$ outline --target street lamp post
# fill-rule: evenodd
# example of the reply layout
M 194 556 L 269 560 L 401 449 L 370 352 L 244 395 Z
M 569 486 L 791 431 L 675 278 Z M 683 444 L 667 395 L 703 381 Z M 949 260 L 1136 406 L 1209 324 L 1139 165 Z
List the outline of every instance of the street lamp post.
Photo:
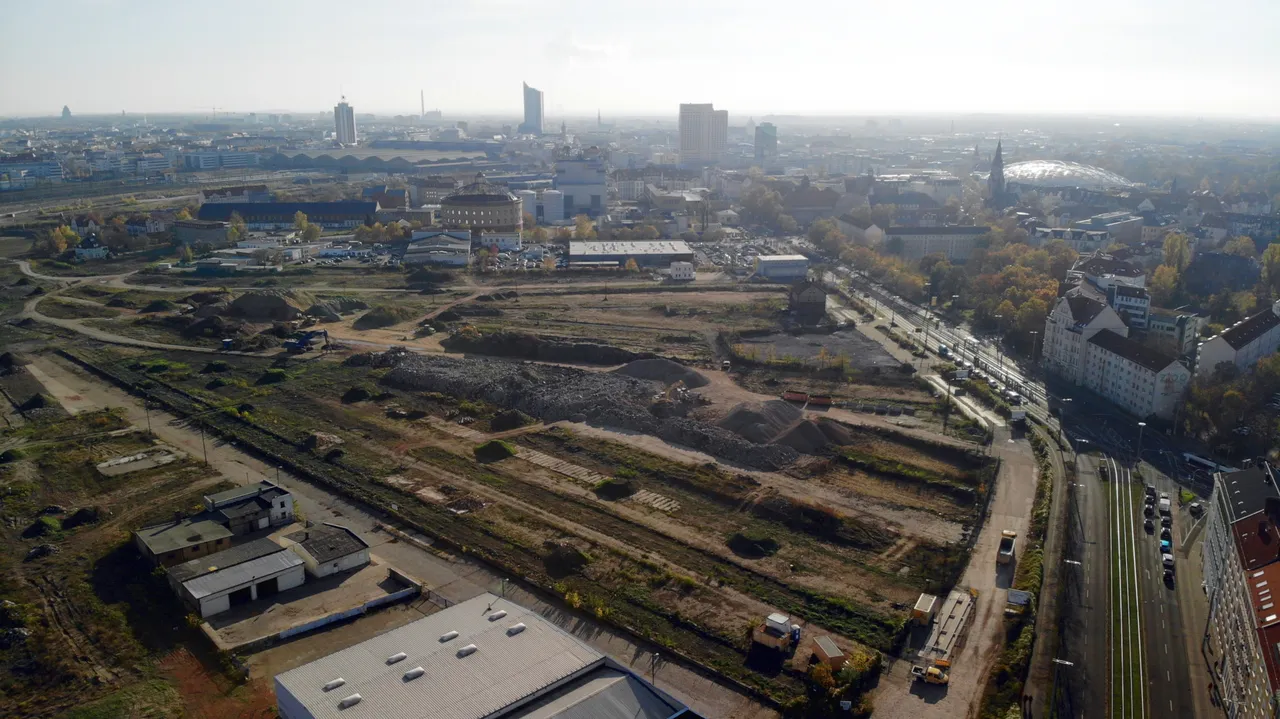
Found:
M 1146 424 L 1145 422 L 1138 422 L 1139 432 L 1137 447 L 1137 452 L 1135 466 L 1139 468 L 1142 460 L 1142 445 L 1143 435 Z
M 1062 404 L 1060 409 L 1059 420 L 1060 439 L 1066 444 L 1065 425 L 1065 418 L 1072 398 L 1062 398 Z
M 1032 331 L 1028 334 L 1031 334 L 1033 338 L 1033 344 L 1031 358 L 1032 364 L 1034 367 L 1037 363 L 1036 357 L 1037 357 L 1038 342 L 1040 334 L 1040 331 Z

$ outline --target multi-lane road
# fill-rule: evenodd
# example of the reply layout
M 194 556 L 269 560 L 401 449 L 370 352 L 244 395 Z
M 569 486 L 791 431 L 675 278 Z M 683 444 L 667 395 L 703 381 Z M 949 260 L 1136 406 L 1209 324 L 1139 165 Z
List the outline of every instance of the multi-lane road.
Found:
M 1083 407 L 1074 409 L 1066 431 L 1086 453 L 1077 455 L 1076 480 L 1069 488 L 1068 521 L 1061 576 L 1066 590 L 1058 628 L 1060 643 L 1055 665 L 1057 715 L 1076 717 L 1115 717 L 1123 719 L 1199 716 L 1197 686 L 1191 679 L 1191 662 L 1201 661 L 1193 649 L 1202 628 L 1191 626 L 1189 604 L 1203 599 L 1193 582 L 1179 582 L 1177 568 L 1191 560 L 1185 542 L 1194 537 L 1195 518 L 1177 505 L 1180 486 L 1148 465 L 1130 466 L 1136 454 L 1135 439 L 1149 460 L 1169 453 L 1162 438 L 1150 432 L 1146 437 L 1119 436 L 1109 425 L 1103 435 L 1083 429 L 1088 424 Z M 1024 396 L 1028 412 L 1050 425 L 1057 424 L 1048 412 L 1049 391 L 990 346 L 976 340 L 960 329 L 947 327 L 924 308 L 904 301 L 857 273 L 842 267 L 828 281 L 848 280 L 851 291 L 863 297 L 935 352 L 940 342 Z M 1145 530 L 1145 483 L 1170 496 L 1175 581 L 1166 585 L 1160 549 L 1160 515 L 1153 510 L 1153 531 Z

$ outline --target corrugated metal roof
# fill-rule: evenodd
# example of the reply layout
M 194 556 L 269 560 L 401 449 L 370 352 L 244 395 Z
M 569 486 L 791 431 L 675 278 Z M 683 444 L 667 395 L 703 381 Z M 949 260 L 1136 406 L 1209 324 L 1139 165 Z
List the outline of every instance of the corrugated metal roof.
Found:
M 669 703 L 635 677 L 607 666 L 601 666 L 556 691 L 553 696 L 538 701 L 507 716 L 511 719 L 666 719 L 683 708 Z
M 193 599 L 199 599 L 247 584 L 252 581 L 268 578 L 289 569 L 303 564 L 303 560 L 290 550 L 282 549 L 279 552 L 241 563 L 229 568 L 203 575 L 182 584 Z
M 268 538 L 261 538 L 230 547 L 225 550 L 187 561 L 168 568 L 168 573 L 180 584 L 198 577 L 235 566 L 249 561 L 281 551 L 282 547 Z
M 161 555 L 196 544 L 232 537 L 230 530 L 213 520 L 207 512 L 177 521 L 137 529 L 136 533 L 153 554 Z
M 487 593 L 275 677 L 277 695 L 287 692 L 317 719 L 480 719 L 604 661 L 604 656 L 529 609 Z M 362 696 L 361 703 L 341 711 L 337 702 L 356 692 Z M 346 680 L 339 690 L 323 691 L 324 684 L 337 678 Z M 424 675 L 405 681 L 405 672 L 420 666 Z M 388 665 L 387 658 L 400 652 L 408 654 L 404 660 Z M 458 650 L 474 643 L 476 651 L 460 658 Z M 455 630 L 459 636 L 443 643 L 441 636 Z M 512 634 L 508 628 L 523 623 L 526 629 Z M 499 610 L 507 613 L 499 619 L 488 619 Z

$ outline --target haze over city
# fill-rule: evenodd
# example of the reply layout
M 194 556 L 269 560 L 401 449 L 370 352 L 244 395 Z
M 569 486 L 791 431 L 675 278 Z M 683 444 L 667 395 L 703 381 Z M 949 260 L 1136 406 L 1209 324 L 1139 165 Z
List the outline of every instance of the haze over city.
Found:
M 418 88 L 425 88 L 428 105 L 452 113 L 512 113 L 522 79 L 548 93 L 548 115 L 664 115 L 678 103 L 713 101 L 736 116 L 769 114 L 1000 113 L 1275 117 L 1280 115 L 1280 50 L 1273 37 L 1280 24 L 1280 5 L 1268 0 L 1226 0 L 1207 8 L 1194 0 L 1119 2 L 1106 0 L 1036 3 L 1008 1 L 897 3 L 836 0 L 785 5 L 761 2 L 650 2 L 641 6 L 584 0 L 441 2 L 378 1 L 354 8 L 346 2 L 227 2 L 209 5 L 155 0 L 59 0 L 6 4 L 7 58 L 0 72 L 0 116 L 52 115 L 66 103 L 79 113 L 235 111 L 319 111 L 344 94 L 364 112 L 396 114 L 416 109 Z M 46 29 L 55 28 L 67 40 L 48 53 Z
M 0 80 L 0 717 L 7 719 L 676 719 L 1280 719 L 1280 248 L 1280 4 L 1273 0 L 877 1 L 603 3 L 586 1 L 9 0 Z

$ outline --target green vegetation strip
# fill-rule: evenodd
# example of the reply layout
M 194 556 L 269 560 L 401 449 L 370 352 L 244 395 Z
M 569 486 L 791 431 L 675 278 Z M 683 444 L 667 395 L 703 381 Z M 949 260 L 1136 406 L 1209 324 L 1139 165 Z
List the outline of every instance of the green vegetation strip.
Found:
M 1052 449 L 1037 431 L 1032 431 L 1028 437 L 1036 458 L 1038 477 L 1030 522 L 1015 572 L 1012 588 L 1030 592 L 1034 597 L 1028 613 L 1009 625 L 1006 634 L 1006 644 L 988 680 L 984 693 L 980 715 L 984 719 L 1003 719 L 1009 715 L 1018 716 L 1025 681 L 1030 665 L 1035 637 L 1034 607 L 1043 583 L 1043 563 L 1044 543 L 1049 521 L 1054 469 L 1049 453 Z

